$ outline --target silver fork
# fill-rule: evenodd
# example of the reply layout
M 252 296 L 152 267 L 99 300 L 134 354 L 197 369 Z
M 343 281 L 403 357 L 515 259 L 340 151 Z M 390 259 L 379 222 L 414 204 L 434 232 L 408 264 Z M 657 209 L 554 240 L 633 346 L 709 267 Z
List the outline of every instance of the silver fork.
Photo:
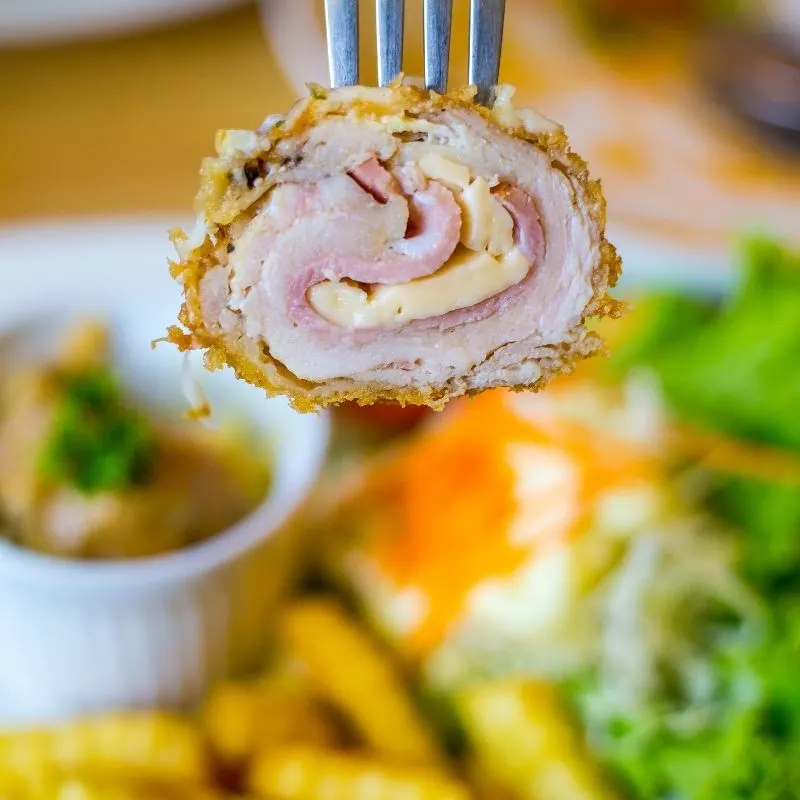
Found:
M 498 79 L 505 7 L 505 0 L 470 0 L 469 65 L 469 82 L 477 87 L 476 102 L 489 106 L 493 101 L 494 88 Z M 358 51 L 358 0 L 325 0 L 328 57 L 331 86 L 336 87 L 358 84 L 359 76 Z M 447 90 L 453 0 L 423 0 L 425 72 L 425 86 L 441 93 Z M 402 71 L 404 0 L 376 0 L 378 63 L 379 85 L 386 85 Z

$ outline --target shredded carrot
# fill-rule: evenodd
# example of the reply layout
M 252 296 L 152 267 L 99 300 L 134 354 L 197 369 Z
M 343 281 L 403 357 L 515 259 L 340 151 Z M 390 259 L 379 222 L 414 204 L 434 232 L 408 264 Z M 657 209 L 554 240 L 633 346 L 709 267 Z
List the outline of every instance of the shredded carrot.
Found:
M 556 415 L 528 418 L 516 412 L 506 392 L 491 392 L 465 402 L 437 426 L 420 437 L 399 460 L 386 466 L 369 501 L 381 521 L 372 528 L 366 552 L 398 588 L 418 588 L 427 600 L 422 619 L 409 636 L 407 647 L 418 653 L 430 650 L 462 615 L 469 592 L 487 578 L 509 576 L 538 555 L 565 544 L 584 529 L 602 493 L 650 479 L 649 458 L 635 446 L 589 426 Z M 556 469 L 549 471 L 542 492 L 520 492 L 519 460 L 514 454 L 531 454 L 530 468 L 547 469 L 555 456 L 572 467 L 562 478 Z M 537 533 L 529 538 L 511 540 L 511 532 L 521 527 Z M 567 515 L 552 514 L 557 504 L 574 506 Z

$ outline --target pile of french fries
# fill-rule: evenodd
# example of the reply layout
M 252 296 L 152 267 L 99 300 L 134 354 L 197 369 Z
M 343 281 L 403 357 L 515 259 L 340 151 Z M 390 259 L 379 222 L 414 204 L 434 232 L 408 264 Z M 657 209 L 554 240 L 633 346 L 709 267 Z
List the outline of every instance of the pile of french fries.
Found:
M 472 686 L 452 699 L 469 741 L 462 753 L 447 752 L 439 736 L 413 699 L 399 663 L 333 598 L 311 596 L 287 608 L 280 623 L 284 651 L 279 664 L 254 681 L 222 683 L 210 694 L 199 714 L 192 716 L 160 711 L 115 713 L 81 720 L 51 729 L 0 733 L 0 796 L 1 800 L 218 800 L 229 798 L 285 800 L 604 800 L 614 796 L 597 772 L 550 686 L 532 681 L 504 681 Z

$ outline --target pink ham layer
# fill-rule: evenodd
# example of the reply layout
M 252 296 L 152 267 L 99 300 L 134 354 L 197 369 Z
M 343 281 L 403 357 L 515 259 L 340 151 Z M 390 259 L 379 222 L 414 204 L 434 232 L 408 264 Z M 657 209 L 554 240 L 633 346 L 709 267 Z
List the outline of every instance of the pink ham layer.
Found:
M 444 265 L 454 252 L 460 237 L 461 218 L 460 209 L 451 192 L 437 182 L 430 181 L 426 187 L 412 186 L 408 178 L 403 176 L 411 193 L 404 196 L 409 204 L 409 227 L 404 238 L 391 242 L 382 257 L 373 261 L 363 261 L 350 257 L 343 271 L 336 273 L 338 277 L 347 277 L 359 282 L 381 284 L 406 282 L 431 274 Z M 352 179 L 378 202 L 384 205 L 393 196 L 403 196 L 395 176 L 388 172 L 376 158 L 372 157 L 349 173 Z
M 409 225 L 405 238 L 392 242 L 380 259 L 368 262 L 349 257 L 342 264 L 334 256 L 322 263 L 290 272 L 286 293 L 292 318 L 307 327 L 341 330 L 323 318 L 309 305 L 307 294 L 310 287 L 333 276 L 370 284 L 396 284 L 433 274 L 447 263 L 460 240 L 461 216 L 460 209 L 451 192 L 438 182 L 429 180 L 424 187 L 406 172 L 394 175 L 385 169 L 376 158 L 372 157 L 349 173 L 351 178 L 378 202 L 384 204 L 394 195 L 402 195 L 409 203 Z M 543 259 L 545 250 L 544 237 L 537 210 L 531 196 L 517 187 L 504 187 L 495 195 L 512 216 L 516 244 L 533 267 Z M 513 303 L 522 295 L 536 271 L 532 268 L 523 280 L 508 289 L 473 306 L 457 309 L 436 317 L 416 320 L 404 326 L 403 330 L 424 330 L 436 327 L 445 330 L 486 318 Z M 362 330 L 349 332 L 356 340 L 374 336 L 374 331 Z M 298 212 L 313 213 L 313 199 L 307 196 Z

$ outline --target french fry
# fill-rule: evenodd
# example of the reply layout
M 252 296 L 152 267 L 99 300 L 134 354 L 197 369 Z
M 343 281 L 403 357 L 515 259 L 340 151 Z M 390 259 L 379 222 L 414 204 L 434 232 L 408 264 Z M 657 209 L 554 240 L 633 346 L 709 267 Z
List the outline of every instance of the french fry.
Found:
M 575 729 L 564 712 L 554 688 L 542 682 L 526 681 L 505 681 L 472 687 L 460 693 L 457 704 L 480 768 L 489 780 L 506 789 L 522 800 L 612 800 L 615 796 L 604 783 L 591 757 L 584 749 Z
M 388 765 L 362 755 L 351 755 L 301 747 L 290 747 L 259 754 L 254 761 L 249 783 L 251 791 L 257 795 L 272 800 L 394 800 L 468 800 L 469 794 L 463 785 L 435 768 Z
M 342 733 L 330 714 L 309 693 L 307 688 L 300 685 L 283 682 L 235 683 L 222 683 L 212 691 L 204 707 L 202 718 L 205 735 L 216 760 L 228 769 L 237 769 L 245 765 L 257 750 L 264 750 L 275 746 L 300 743 L 324 746 L 336 746 L 342 742 Z
M 120 779 L 112 781 L 73 776 L 33 781 L 26 788 L 2 794 L 3 800 L 222 800 L 223 796 L 213 790 L 205 788 L 135 782 Z
M 221 800 L 222 795 L 210 789 L 171 785 L 146 784 L 120 781 L 112 783 L 73 778 L 69 778 L 60 784 L 55 795 L 42 795 L 40 800 L 51 800 L 54 796 L 58 800 Z
M 506 787 L 499 785 L 497 779 L 492 779 L 474 758 L 466 758 L 462 766 L 464 777 L 474 796 L 479 800 L 518 800 L 517 796 Z
M 58 783 L 52 769 L 45 765 L 35 767 L 34 771 L 26 773 L 15 769 L 8 769 L 7 764 L 0 760 L 0 799 L 5 800 L 34 800 L 41 797 L 50 797 L 54 795 L 53 787 Z
M 207 779 L 206 759 L 201 734 L 188 720 L 163 712 L 129 712 L 86 718 L 51 729 L 8 732 L 0 737 L 0 786 L 5 778 L 9 783 L 14 775 L 25 777 L 35 774 L 80 774 L 112 776 L 117 775 L 136 780 L 172 782 L 200 785 Z
M 441 759 L 439 749 L 429 728 L 413 704 L 393 663 L 341 608 L 331 600 L 320 599 L 301 602 L 290 608 L 284 616 L 282 630 L 288 650 L 305 664 L 324 696 L 343 712 L 370 747 L 379 755 L 393 761 L 418 764 L 435 763 Z

